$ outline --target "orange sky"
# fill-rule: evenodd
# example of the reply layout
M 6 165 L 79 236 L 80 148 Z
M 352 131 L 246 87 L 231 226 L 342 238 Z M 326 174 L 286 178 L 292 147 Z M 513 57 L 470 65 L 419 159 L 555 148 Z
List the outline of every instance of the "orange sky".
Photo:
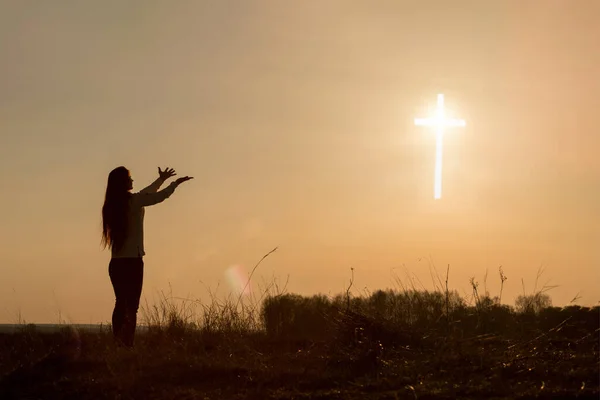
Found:
M 488 288 L 493 296 L 499 293 L 498 265 L 508 277 L 503 297 L 509 303 L 522 291 L 521 277 L 531 292 L 539 265 L 546 269 L 540 282 L 561 285 L 550 292 L 555 304 L 564 305 L 580 292 L 580 304 L 596 304 L 600 299 L 600 162 L 595 153 L 600 146 L 599 121 L 600 3 L 594 0 L 564 1 L 333 1 L 321 2 L 239 1 L 123 2 L 114 0 L 95 4 L 23 1 L 0 4 L 0 168 L 4 190 L 0 199 L 0 323 L 14 323 L 18 311 L 29 322 L 57 322 L 58 317 L 80 323 L 109 321 L 114 299 L 107 271 L 109 254 L 100 250 L 100 213 L 108 171 L 121 164 L 130 168 L 137 189 L 155 179 L 158 164 L 197 178 L 176 191 L 173 197 L 147 211 L 144 295 L 151 302 L 157 291 L 172 287 L 175 295 L 207 299 L 207 286 L 224 294 L 233 289 L 225 271 L 234 264 L 247 271 L 270 249 L 280 247 L 256 272 L 257 282 L 289 279 L 288 291 L 305 294 L 342 292 L 354 266 L 356 290 L 394 287 L 393 274 L 406 268 L 432 287 L 426 258 L 431 256 L 440 271 L 451 265 L 450 285 L 467 291 L 469 276 L 481 281 L 489 269 Z M 466 128 L 449 131 L 445 138 L 443 199 L 432 201 L 436 134 L 412 123 L 435 103 L 437 93 L 445 93 L 447 107 L 468 122 Z

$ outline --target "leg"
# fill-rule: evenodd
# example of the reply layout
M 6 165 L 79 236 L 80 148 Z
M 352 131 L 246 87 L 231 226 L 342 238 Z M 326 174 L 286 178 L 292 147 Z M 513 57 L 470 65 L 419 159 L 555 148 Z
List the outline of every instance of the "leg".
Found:
M 117 342 L 121 342 L 123 328 L 125 323 L 127 306 L 126 295 L 126 286 L 127 282 L 123 262 L 119 259 L 111 259 L 109 266 L 109 274 L 116 298 L 115 305 L 112 315 L 112 329 L 114 338 Z
M 125 321 L 123 328 L 123 340 L 125 344 L 130 347 L 133 346 L 137 320 L 137 316 L 143 283 L 143 261 L 141 257 L 136 259 L 131 259 L 127 266 L 126 306 Z

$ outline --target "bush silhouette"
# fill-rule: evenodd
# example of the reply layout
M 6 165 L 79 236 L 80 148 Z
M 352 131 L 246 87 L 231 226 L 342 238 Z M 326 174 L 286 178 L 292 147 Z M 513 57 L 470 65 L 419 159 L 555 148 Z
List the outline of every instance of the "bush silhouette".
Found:
M 552 306 L 552 302 L 550 297 L 548 294 L 539 292 L 535 294 L 529 295 L 520 295 L 516 298 L 515 303 L 515 308 L 517 312 L 529 314 L 537 314 L 544 309 Z

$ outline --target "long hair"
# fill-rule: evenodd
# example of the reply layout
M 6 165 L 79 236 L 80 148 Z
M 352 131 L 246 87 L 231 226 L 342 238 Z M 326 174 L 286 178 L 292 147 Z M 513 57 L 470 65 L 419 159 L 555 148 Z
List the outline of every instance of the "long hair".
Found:
M 104 203 L 102 209 L 102 224 L 103 228 L 102 237 L 102 244 L 104 248 L 108 247 L 117 251 L 121 249 L 125 241 L 128 229 L 129 199 L 131 195 L 129 191 L 130 187 L 130 175 L 128 170 L 124 167 L 120 166 L 111 171 L 108 177 L 108 180 Z

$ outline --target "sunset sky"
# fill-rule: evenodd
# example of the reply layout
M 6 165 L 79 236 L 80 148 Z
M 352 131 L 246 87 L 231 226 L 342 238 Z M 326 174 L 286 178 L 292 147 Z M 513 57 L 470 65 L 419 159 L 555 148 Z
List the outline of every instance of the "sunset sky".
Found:
M 564 305 L 579 293 L 578 305 L 595 305 L 600 299 L 600 26 L 599 0 L 411 1 L 103 1 L 99 2 L 19 0 L 0 3 L 0 171 L 3 187 L 0 199 L 0 323 L 15 323 L 18 313 L 28 322 L 58 322 L 93 323 L 110 321 L 115 296 L 108 276 L 109 252 L 100 248 L 100 214 L 108 173 L 119 164 L 129 168 L 138 190 L 158 177 L 157 167 L 169 166 L 196 179 L 179 187 L 171 198 L 146 210 L 146 248 L 143 304 L 171 286 L 174 295 L 208 300 L 208 288 L 225 296 L 265 253 L 280 246 L 257 270 L 252 290 L 274 279 L 283 284 L 289 275 L 288 292 L 336 294 L 345 290 L 353 266 L 355 293 L 398 287 L 393 278 L 414 274 L 426 288 L 432 288 L 429 258 L 442 275 L 450 264 L 450 286 L 467 294 L 470 276 L 481 282 L 488 269 L 488 289 L 493 297 L 499 293 L 498 268 L 501 264 L 507 277 L 502 300 L 510 304 L 524 289 L 531 294 L 540 265 L 545 269 L 539 284 L 560 285 L 549 292 L 555 305 Z M 414 125 L 414 117 L 426 116 L 440 92 L 445 94 L 447 108 L 468 125 L 446 132 L 444 149 L 443 198 L 433 201 L 435 132 Z

